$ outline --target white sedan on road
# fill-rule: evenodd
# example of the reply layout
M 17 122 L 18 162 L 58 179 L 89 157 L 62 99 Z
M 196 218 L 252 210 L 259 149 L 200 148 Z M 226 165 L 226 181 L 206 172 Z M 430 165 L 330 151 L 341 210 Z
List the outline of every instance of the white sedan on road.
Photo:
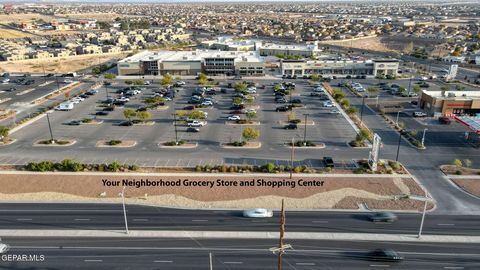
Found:
M 268 209 L 262 208 L 253 208 L 255 209 L 250 209 L 244 210 L 243 215 L 244 217 L 255 218 L 262 218 L 273 217 L 273 211 Z
M 0 254 L 4 254 L 7 253 L 10 248 L 10 246 L 6 244 L 0 243 Z

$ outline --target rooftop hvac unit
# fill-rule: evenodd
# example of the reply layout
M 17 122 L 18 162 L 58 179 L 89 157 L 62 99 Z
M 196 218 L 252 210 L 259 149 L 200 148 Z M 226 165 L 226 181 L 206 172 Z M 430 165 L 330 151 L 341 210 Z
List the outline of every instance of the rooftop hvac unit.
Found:
M 448 93 L 447 97 L 448 96 L 449 97 L 456 97 L 455 93 L 451 93 L 452 92 Z

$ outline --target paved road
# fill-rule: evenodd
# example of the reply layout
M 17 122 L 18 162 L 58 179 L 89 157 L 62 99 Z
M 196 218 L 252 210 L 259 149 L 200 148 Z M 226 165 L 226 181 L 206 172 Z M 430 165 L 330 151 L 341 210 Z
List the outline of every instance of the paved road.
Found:
M 108 230 L 113 229 L 120 230 L 124 229 L 122 206 L 117 204 L 0 204 L 0 229 L 99 229 Z M 235 210 L 187 210 L 131 205 L 127 205 L 127 213 L 129 228 L 133 230 L 182 230 L 235 231 L 276 231 L 278 227 L 278 214 L 276 211 L 274 218 L 264 219 L 251 219 L 242 217 L 241 211 Z M 399 220 L 391 224 L 374 224 L 368 220 L 369 214 L 362 212 L 304 211 L 287 212 L 286 226 L 289 231 L 304 232 L 329 232 L 414 234 L 418 232 L 421 216 L 420 214 L 398 214 Z M 480 235 L 480 216 L 451 216 L 428 214 L 425 219 L 424 234 L 453 235 Z
M 132 239 L 124 238 L 88 239 L 4 238 L 3 241 L 11 245 L 10 254 L 23 254 L 44 256 L 44 262 L 10 262 L 0 261 L 0 269 L 176 269 L 209 269 L 209 253 L 212 253 L 212 269 L 277 269 L 277 257 L 268 249 L 279 244 L 274 240 L 242 239 L 233 240 L 229 239 L 204 240 L 194 239 Z M 283 258 L 284 269 L 371 269 L 382 268 L 405 269 L 478 269 L 480 265 L 480 249 L 479 245 L 461 244 L 443 244 L 345 241 L 319 241 L 287 239 L 286 243 L 291 244 L 293 249 L 287 251 Z M 400 263 L 365 260 L 364 256 L 374 248 L 393 248 L 406 259 Z

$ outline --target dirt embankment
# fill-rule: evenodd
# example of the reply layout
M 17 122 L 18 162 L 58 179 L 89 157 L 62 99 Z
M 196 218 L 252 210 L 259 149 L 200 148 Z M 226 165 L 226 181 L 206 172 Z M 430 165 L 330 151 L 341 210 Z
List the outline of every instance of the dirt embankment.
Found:
M 291 208 L 313 209 L 332 208 L 340 208 L 357 209 L 359 204 L 366 202 L 371 209 L 420 209 L 421 205 L 409 200 L 395 200 L 394 195 L 405 194 L 423 195 L 423 191 L 412 178 L 388 176 L 371 178 L 367 177 L 326 177 L 321 175 L 290 179 L 276 176 L 252 176 L 244 175 L 220 176 L 204 174 L 200 176 L 190 176 L 183 174 L 163 176 L 153 175 L 140 175 L 100 174 L 91 175 L 69 174 L 33 174 L 0 174 L 0 200 L 69 201 L 119 201 L 118 195 L 122 190 L 122 181 L 143 180 L 156 181 L 156 183 L 180 183 L 180 186 L 141 186 L 137 188 L 133 185 L 126 188 L 126 192 L 129 202 L 143 203 L 170 206 L 214 208 L 225 207 L 229 208 L 270 207 L 277 205 L 280 199 L 285 198 Z M 118 186 L 107 186 L 103 180 L 108 180 L 110 184 L 118 182 Z M 283 187 L 271 187 L 272 183 L 283 184 Z M 250 186 L 240 186 L 240 182 L 254 184 Z M 230 185 L 219 185 L 220 181 L 228 182 Z M 305 183 L 311 183 L 307 186 L 301 186 Z M 194 185 L 202 182 L 203 186 Z

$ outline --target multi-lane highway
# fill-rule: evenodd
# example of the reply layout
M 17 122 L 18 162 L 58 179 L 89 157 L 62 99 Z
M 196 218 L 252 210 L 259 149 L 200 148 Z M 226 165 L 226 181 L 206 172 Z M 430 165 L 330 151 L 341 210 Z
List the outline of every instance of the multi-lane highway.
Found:
M 78 230 L 82 229 L 93 230 L 120 230 L 125 228 L 122 208 L 121 204 L 0 204 L 0 229 L 65 229 Z M 242 217 L 242 212 L 237 210 L 187 210 L 131 205 L 126 205 L 129 228 L 133 230 L 186 230 L 231 231 L 278 231 L 278 212 L 273 218 L 265 219 L 251 219 Z M 398 214 L 399 220 L 391 224 L 375 224 L 368 220 L 369 213 L 361 212 L 306 211 L 288 211 L 286 221 L 287 230 L 293 232 L 324 232 L 369 233 L 414 234 L 418 232 L 421 218 L 420 214 L 409 213 Z M 425 219 L 424 234 L 449 235 L 480 235 L 480 216 L 455 216 L 428 214 Z
M 0 269 L 176 269 L 209 269 L 209 254 L 212 253 L 212 269 L 277 269 L 277 258 L 269 249 L 278 245 L 276 240 L 245 239 L 160 239 L 152 238 L 144 239 L 108 238 L 69 238 L 3 238 L 12 246 L 9 254 L 34 255 L 30 258 L 43 258 L 43 261 L 26 262 L 0 261 Z M 290 244 L 292 249 L 287 250 L 283 258 L 284 269 L 373 269 L 382 268 L 405 269 L 480 269 L 480 246 L 468 244 L 410 243 L 318 240 L 304 240 L 286 239 L 285 243 Z M 405 258 L 401 263 L 368 260 L 364 257 L 369 251 L 378 248 L 392 248 Z

